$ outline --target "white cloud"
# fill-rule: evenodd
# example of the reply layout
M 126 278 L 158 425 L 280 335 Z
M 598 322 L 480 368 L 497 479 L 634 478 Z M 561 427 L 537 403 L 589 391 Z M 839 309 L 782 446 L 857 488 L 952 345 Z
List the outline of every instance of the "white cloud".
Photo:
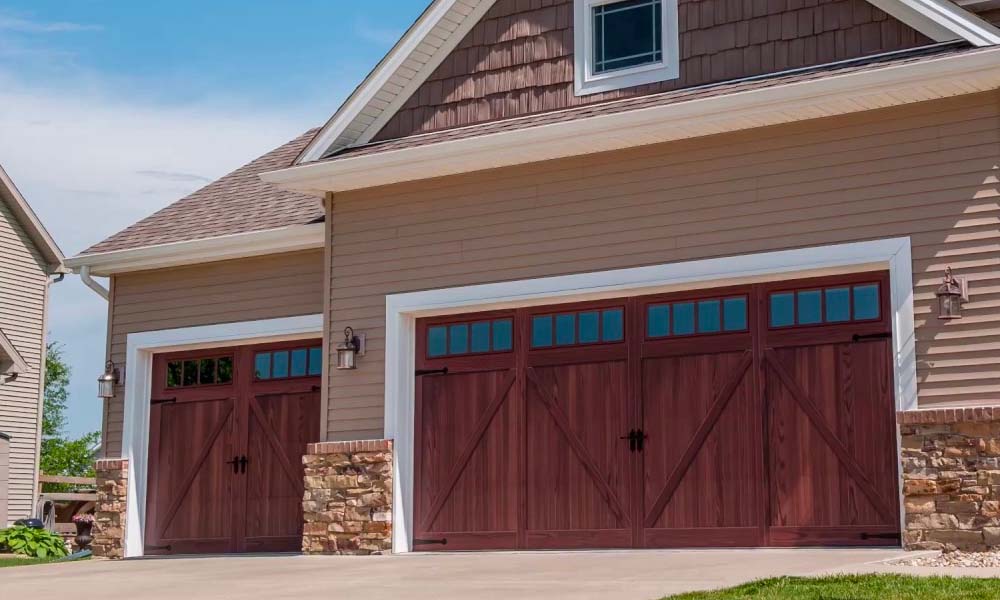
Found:
M 59 21 L 41 21 L 5 14 L 0 14 L 0 31 L 8 31 L 22 33 L 42 34 L 49 33 L 59 33 L 102 30 L 103 28 L 98 25 Z
M 194 104 L 162 105 L 109 92 L 111 86 L 92 74 L 42 85 L 28 82 L 0 69 L 0 161 L 65 252 L 70 256 L 303 132 L 321 118 L 251 108 L 217 99 Z M 53 287 L 49 337 L 61 343 L 73 371 L 69 416 L 74 432 L 99 429 L 101 412 L 93 381 L 103 368 L 107 305 L 73 275 Z

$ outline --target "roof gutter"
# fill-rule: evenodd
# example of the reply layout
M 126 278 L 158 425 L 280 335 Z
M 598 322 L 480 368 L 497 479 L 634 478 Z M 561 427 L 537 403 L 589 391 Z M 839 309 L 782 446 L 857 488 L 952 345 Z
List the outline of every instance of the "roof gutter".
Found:
M 110 291 L 91 277 L 91 267 L 88 265 L 84 265 L 79 268 L 79 275 L 83 283 L 106 301 L 110 301 Z
M 260 175 L 263 180 L 285 189 L 309 193 L 337 192 L 581 155 L 876 109 L 1000 88 L 1000 48 L 990 48 L 940 57 L 927 57 L 911 62 L 831 75 L 813 79 L 595 116 L 479 135 L 420 146 L 305 164 Z
M 107 276 L 127 272 L 203 263 L 270 254 L 323 248 L 325 223 L 313 223 L 266 230 L 116 251 L 79 255 L 66 260 L 66 266 L 79 273 L 85 284 L 106 299 L 107 290 L 93 280 L 91 276 Z

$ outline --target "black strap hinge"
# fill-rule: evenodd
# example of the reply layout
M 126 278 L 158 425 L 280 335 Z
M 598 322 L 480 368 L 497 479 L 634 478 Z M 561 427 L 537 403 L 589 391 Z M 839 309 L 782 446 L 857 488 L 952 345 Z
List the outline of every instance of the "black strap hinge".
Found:
M 415 376 L 431 375 L 436 374 L 447 375 L 449 371 L 447 366 L 439 369 L 425 369 L 423 370 L 419 369 L 415 371 Z
M 175 396 L 174 398 L 156 399 L 150 400 L 152 405 L 174 403 L 178 400 Z
M 881 333 L 869 334 L 854 334 L 851 339 L 855 342 L 872 339 L 886 339 L 891 338 L 892 333 L 886 332 Z
M 901 540 L 901 533 L 869 533 L 865 532 L 860 534 L 861 540 L 876 539 Z
M 447 538 L 433 539 L 424 539 L 414 538 L 414 544 L 429 545 L 447 545 Z

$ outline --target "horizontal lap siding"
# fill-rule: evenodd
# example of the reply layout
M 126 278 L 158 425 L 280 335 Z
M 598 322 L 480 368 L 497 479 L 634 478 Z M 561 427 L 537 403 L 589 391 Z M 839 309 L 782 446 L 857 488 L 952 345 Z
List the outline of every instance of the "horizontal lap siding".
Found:
M 770 128 L 335 195 L 329 221 L 333 228 L 330 275 L 332 331 L 350 325 L 367 333 L 368 352 L 355 373 L 330 372 L 329 438 L 342 440 L 382 434 L 385 294 L 565 274 L 907 235 L 912 237 L 921 404 L 996 402 L 1000 397 L 1000 235 L 996 168 L 1000 161 L 1000 96 L 990 93 Z M 974 296 L 962 321 L 944 326 L 931 312 L 935 291 L 948 264 L 970 280 Z
M 235 260 L 206 264 L 119 275 L 113 278 L 113 292 L 109 318 L 109 350 L 112 360 L 120 366 L 125 363 L 127 335 L 131 333 L 322 313 L 323 307 L 323 252 L 319 250 L 308 251 Z M 120 455 L 123 412 L 123 391 L 120 385 L 116 397 L 106 405 L 104 418 L 105 456 L 114 457 Z
M 47 271 L 43 258 L 20 224 L 16 220 L 4 200 L 0 198 L 0 328 L 27 364 L 28 371 L 9 383 L 0 383 L 0 431 L 10 435 L 7 475 L 7 519 L 14 520 L 30 516 L 33 508 L 38 452 L 40 386 L 44 357 L 43 350 Z

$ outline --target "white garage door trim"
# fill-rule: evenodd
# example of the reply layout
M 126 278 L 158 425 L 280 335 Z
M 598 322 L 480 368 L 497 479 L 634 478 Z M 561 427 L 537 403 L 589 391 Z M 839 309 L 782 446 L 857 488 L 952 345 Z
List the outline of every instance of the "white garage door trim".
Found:
M 141 557 L 144 553 L 144 536 L 148 458 L 150 405 L 153 355 L 161 352 L 310 338 L 322 335 L 323 319 L 321 314 L 135 333 L 127 335 L 124 416 L 121 457 L 129 460 L 129 471 L 126 510 L 125 544 L 124 553 L 126 558 Z
M 391 295 L 386 297 L 385 437 L 394 440 L 393 552 L 402 553 L 411 551 L 413 520 L 414 409 L 415 399 L 415 326 L 417 318 L 445 314 L 658 293 L 677 290 L 882 269 L 889 269 L 893 315 L 894 377 L 897 410 L 909 410 L 917 407 L 917 395 L 911 251 L 910 238 L 904 237 L 665 264 L 608 271 L 458 287 Z

